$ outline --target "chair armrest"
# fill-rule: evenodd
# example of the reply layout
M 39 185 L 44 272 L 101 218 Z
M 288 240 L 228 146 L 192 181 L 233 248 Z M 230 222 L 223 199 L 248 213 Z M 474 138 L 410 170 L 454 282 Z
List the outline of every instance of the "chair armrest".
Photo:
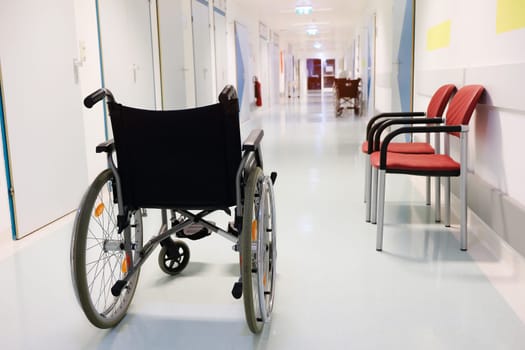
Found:
M 368 143 L 369 150 L 378 150 L 379 148 L 381 135 L 385 129 L 392 125 L 415 124 L 439 124 L 444 122 L 444 118 L 399 118 L 397 119 L 390 119 L 383 122 L 372 128 L 371 134 L 369 138 Z M 373 146 L 373 148 L 370 147 Z
M 382 170 L 386 169 L 387 149 L 389 144 L 393 138 L 401 134 L 410 133 L 420 133 L 437 132 L 441 133 L 462 132 L 468 132 L 468 126 L 464 125 L 441 125 L 443 126 L 409 127 L 403 127 L 395 130 L 388 134 L 385 138 L 381 146 L 380 153 L 380 169 Z
M 376 121 L 376 120 L 386 118 L 407 117 L 421 116 L 425 116 L 427 114 L 424 112 L 390 112 L 388 113 L 382 113 L 375 116 L 370 119 L 367 125 L 366 132 L 367 137 L 368 137 L 370 130 Z
M 259 148 L 260 143 L 264 135 L 264 131 L 261 129 L 256 129 L 251 131 L 249 135 L 245 140 L 243 143 L 242 147 L 242 151 L 254 151 Z
M 111 139 L 96 146 L 96 153 L 103 153 L 101 152 L 112 153 L 115 149 L 114 140 L 112 139 Z

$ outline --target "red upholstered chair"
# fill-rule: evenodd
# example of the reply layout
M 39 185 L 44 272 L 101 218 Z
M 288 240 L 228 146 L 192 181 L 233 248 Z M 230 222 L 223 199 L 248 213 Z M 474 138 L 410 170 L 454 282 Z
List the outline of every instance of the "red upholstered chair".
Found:
M 370 155 L 375 151 L 379 150 L 379 142 L 374 147 L 374 137 L 377 131 L 381 131 L 387 126 L 394 124 L 406 123 L 400 120 L 409 117 L 415 117 L 426 116 L 423 121 L 418 121 L 414 118 L 411 118 L 410 124 L 425 123 L 429 123 L 428 118 L 441 118 L 444 112 L 446 105 L 457 88 L 452 84 L 446 84 L 437 89 L 431 99 L 427 108 L 427 112 L 413 112 L 383 113 L 371 118 L 366 128 L 367 140 L 362 145 L 362 152 L 367 154 L 367 164 L 365 167 L 365 191 L 366 213 L 366 222 L 376 223 L 375 212 L 371 212 L 372 204 L 370 199 L 376 197 L 376 194 L 372 194 L 372 168 L 370 164 Z M 391 142 L 388 148 L 388 152 L 418 154 L 432 154 L 436 152 L 430 144 L 430 137 L 427 133 L 426 142 Z M 426 204 L 430 205 L 430 178 L 427 178 Z M 440 221 L 440 215 L 438 211 L 436 213 L 436 220 Z M 432 123 L 440 123 L 443 121 L 434 119 Z M 436 147 L 439 147 L 439 138 L 436 138 Z M 440 201 L 439 196 L 436 196 L 437 205 Z M 439 188 L 439 183 L 437 183 L 435 188 Z M 373 180 L 377 183 L 377 179 Z M 435 206 L 440 208 L 440 205 Z
M 460 250 L 467 250 L 467 158 L 468 144 L 467 140 L 468 124 L 475 108 L 484 90 L 482 85 L 467 85 L 458 90 L 448 106 L 445 125 L 433 126 L 402 127 L 388 134 L 383 141 L 380 151 L 373 152 L 370 157 L 371 164 L 374 168 L 379 169 L 379 183 L 378 194 L 376 250 L 382 251 L 384 215 L 385 189 L 385 178 L 387 173 L 441 177 L 445 177 L 445 203 L 446 207 L 445 226 L 450 227 L 450 176 L 460 177 L 460 197 L 461 201 L 460 222 Z M 429 133 L 427 132 L 445 133 L 445 154 L 406 154 L 389 152 L 388 149 L 393 138 L 403 133 Z M 449 135 L 460 137 L 460 158 L 458 162 L 449 156 Z

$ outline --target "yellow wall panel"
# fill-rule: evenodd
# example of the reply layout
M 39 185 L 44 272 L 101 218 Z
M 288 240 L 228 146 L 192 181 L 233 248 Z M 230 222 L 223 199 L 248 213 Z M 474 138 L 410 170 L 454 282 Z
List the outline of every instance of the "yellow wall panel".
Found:
M 431 51 L 442 48 L 449 47 L 450 43 L 451 31 L 451 22 L 452 21 L 448 20 L 430 28 L 427 32 L 427 37 L 426 50 Z
M 525 27 L 525 0 L 497 0 L 496 26 L 496 30 L 497 34 L 518 29 Z

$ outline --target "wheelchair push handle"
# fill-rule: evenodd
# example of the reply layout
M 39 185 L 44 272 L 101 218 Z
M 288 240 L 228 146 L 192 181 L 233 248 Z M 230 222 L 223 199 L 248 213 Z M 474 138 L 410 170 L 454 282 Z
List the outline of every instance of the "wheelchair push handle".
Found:
M 237 93 L 235 89 L 232 85 L 226 85 L 221 92 L 219 96 L 219 102 L 224 103 L 228 101 L 234 100 L 238 99 Z
M 86 97 L 84 100 L 84 105 L 88 108 L 90 108 L 98 102 L 106 97 L 108 102 L 114 102 L 114 98 L 112 94 L 108 89 L 104 88 L 100 88 Z

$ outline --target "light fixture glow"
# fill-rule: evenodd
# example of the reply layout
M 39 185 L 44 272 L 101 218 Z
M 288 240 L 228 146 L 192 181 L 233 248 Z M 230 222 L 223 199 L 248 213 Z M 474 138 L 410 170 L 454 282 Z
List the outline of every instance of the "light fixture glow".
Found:
M 319 30 L 316 28 L 309 28 L 306 30 L 307 34 L 307 35 L 314 36 L 318 34 Z
M 320 49 L 322 47 L 321 43 L 317 42 L 315 43 L 314 43 L 313 47 L 316 49 Z
M 312 6 L 296 6 L 295 11 L 296 14 L 299 15 L 308 15 L 312 13 Z

